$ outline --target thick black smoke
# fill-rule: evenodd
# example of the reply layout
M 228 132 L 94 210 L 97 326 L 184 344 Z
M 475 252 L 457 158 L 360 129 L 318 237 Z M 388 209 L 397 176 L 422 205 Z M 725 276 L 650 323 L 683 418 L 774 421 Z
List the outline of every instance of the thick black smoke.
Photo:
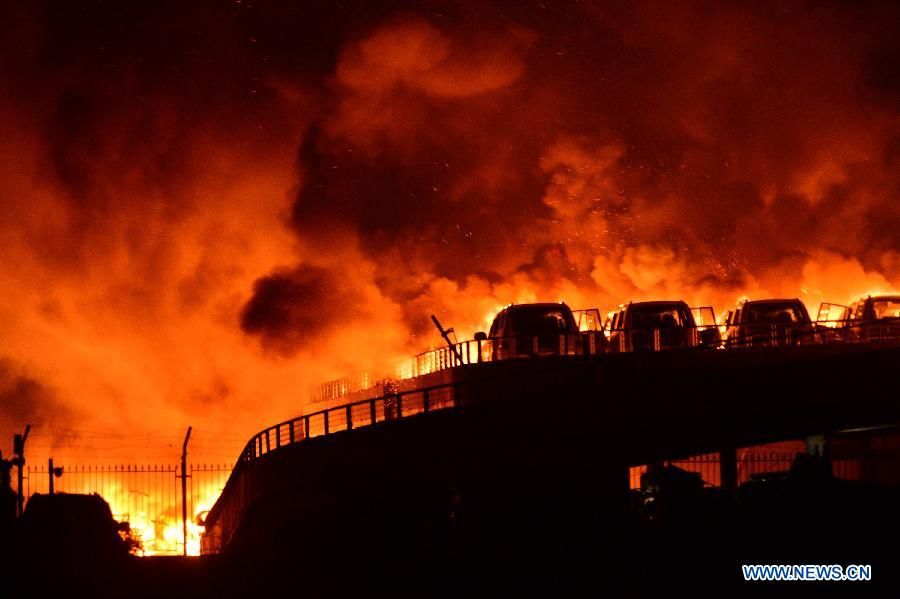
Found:
M 751 290 L 800 295 L 804 268 L 848 260 L 862 276 L 859 285 L 896 280 L 900 238 L 898 97 L 889 75 L 897 69 L 897 9 L 889 4 L 695 5 L 643 2 L 626 7 L 542 5 L 483 8 L 476 13 L 390 12 L 360 28 L 350 28 L 331 77 L 326 79 L 321 111 L 302 146 L 300 165 L 303 181 L 291 219 L 310 261 L 332 269 L 320 253 L 350 236 L 375 267 L 375 282 L 386 296 L 404 307 L 408 327 L 422 331 L 426 310 L 452 309 L 428 287 L 436 280 L 449 279 L 465 291 L 473 277 L 495 285 L 527 272 L 528 286 L 548 295 L 573 287 L 596 303 L 618 302 L 649 294 L 708 296 L 710 302 Z M 254 310 L 279 309 L 284 298 L 256 295 Z M 297 309 L 322 310 L 314 301 Z M 494 292 L 503 303 L 516 298 Z
M 109 2 L 12 3 L 0 25 L 0 202 L 0 324 L 8 351 L 66 406 L 87 406 L 98 426 L 177 426 L 195 417 L 221 417 L 225 428 L 241 410 L 260 425 L 297 410 L 297 389 L 354 370 L 383 365 L 434 340 L 428 314 L 436 313 L 464 337 L 504 302 L 546 299 L 605 308 L 631 298 L 676 297 L 724 306 L 741 294 L 798 296 L 813 304 L 900 285 L 900 48 L 900 8 L 893 2 L 700 3 L 642 2 Z M 8 376 L 5 386 L 38 411 L 3 412 L 0 425 L 15 428 L 55 407 Z

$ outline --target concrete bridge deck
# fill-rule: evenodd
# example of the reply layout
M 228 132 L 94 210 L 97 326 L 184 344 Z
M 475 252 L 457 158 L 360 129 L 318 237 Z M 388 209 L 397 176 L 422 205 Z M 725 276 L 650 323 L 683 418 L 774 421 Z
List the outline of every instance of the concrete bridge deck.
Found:
M 344 534 L 350 538 L 393 539 L 403 543 L 439 535 L 467 512 L 484 526 L 494 518 L 515 518 L 524 512 L 553 520 L 564 516 L 580 521 L 606 517 L 625 501 L 628 466 L 855 428 L 900 424 L 897 378 L 900 346 L 853 345 L 713 351 L 707 350 L 512 360 L 459 367 L 421 377 L 421 389 L 402 392 L 396 398 L 380 399 L 297 419 L 262 432 L 249 443 L 220 498 L 206 520 L 203 548 L 205 553 L 281 551 L 289 543 Z

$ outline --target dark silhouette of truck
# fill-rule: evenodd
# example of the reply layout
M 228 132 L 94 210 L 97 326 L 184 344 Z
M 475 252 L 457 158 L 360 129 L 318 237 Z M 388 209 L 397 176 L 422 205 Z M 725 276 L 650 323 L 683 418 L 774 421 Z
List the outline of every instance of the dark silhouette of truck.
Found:
M 609 352 L 630 352 L 653 351 L 697 347 L 717 347 L 721 341 L 712 308 L 707 307 L 691 309 L 683 300 L 664 301 L 631 302 L 610 313 L 604 326 L 604 331 L 608 338 Z M 703 319 L 703 323 L 698 325 L 694 313 Z
M 818 329 L 812 322 L 805 306 L 798 298 L 787 299 L 743 300 L 728 317 L 725 323 L 725 347 L 731 348 L 791 346 L 816 344 L 822 342 Z
M 43 559 L 88 560 L 105 560 L 126 557 L 135 546 L 127 523 L 118 523 L 114 520 L 109 506 L 103 498 L 96 494 L 36 494 L 31 495 L 19 525 L 19 537 L 22 556 L 27 560 Z
M 483 350 L 489 354 L 491 360 L 501 360 L 513 358 L 560 355 L 576 355 L 602 353 L 602 334 L 591 325 L 599 320 L 599 313 L 595 310 L 582 310 L 575 313 L 563 302 L 553 303 L 510 304 L 495 316 L 488 334 L 477 332 L 474 339 L 486 343 Z

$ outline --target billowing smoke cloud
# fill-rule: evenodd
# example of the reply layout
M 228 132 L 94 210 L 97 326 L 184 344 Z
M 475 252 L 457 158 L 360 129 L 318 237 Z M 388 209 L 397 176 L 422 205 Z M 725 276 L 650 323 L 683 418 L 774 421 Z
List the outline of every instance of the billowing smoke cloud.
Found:
M 485 306 L 535 297 L 608 307 L 631 298 L 678 297 L 725 307 L 744 294 L 801 296 L 811 304 L 898 285 L 896 258 L 900 227 L 897 94 L 889 75 L 896 65 L 895 8 L 877 3 L 857 8 L 827 4 L 725 8 L 641 3 L 626 9 L 536 7 L 484 17 L 461 14 L 391 16 L 359 33 L 344 45 L 329 85 L 330 98 L 304 144 L 300 164 L 305 181 L 293 209 L 293 225 L 309 256 L 336 244 L 332 232 L 351 237 L 375 267 L 375 284 L 404 310 L 404 322 L 413 334 L 427 332 L 429 310 L 446 314 L 468 331 L 479 324 Z
M 244 3 L 109 5 L 102 2 L 21 7 L 3 24 L 0 142 L 3 148 L 0 287 L 6 350 L 94 428 L 180 428 L 189 423 L 242 434 L 302 410 L 307 385 L 360 370 L 388 371 L 395 358 L 437 342 L 427 315 L 434 313 L 464 337 L 481 327 L 501 303 L 544 299 L 605 309 L 626 300 L 673 296 L 726 308 L 740 296 L 789 295 L 803 298 L 812 310 L 821 300 L 846 301 L 865 291 L 900 287 L 900 118 L 898 7 L 890 3 L 805 3 L 738 6 L 640 2 L 615 7 L 600 3 L 303 3 L 298 7 Z M 20 427 L 22 418 L 4 410 L 0 427 Z
M 56 393 L 37 380 L 22 372 L 20 366 L 8 359 L 0 359 L 0 417 L 5 422 L 28 422 L 38 426 L 50 424 L 66 427 L 72 425 L 75 415 L 71 407 L 60 403 Z

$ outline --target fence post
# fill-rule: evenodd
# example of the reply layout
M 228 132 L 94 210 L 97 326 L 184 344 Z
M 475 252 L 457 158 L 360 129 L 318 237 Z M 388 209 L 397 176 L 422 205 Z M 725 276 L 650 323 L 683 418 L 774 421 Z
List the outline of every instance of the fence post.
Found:
M 402 418 L 402 397 L 400 393 L 395 394 L 396 401 L 397 417 L 398 419 Z
M 310 422 L 309 417 L 307 414 L 304 418 L 304 439 L 308 439 L 310 436 Z
M 289 423 L 289 443 L 291 444 L 295 443 L 295 425 L 296 421 L 292 419 Z
M 192 429 L 189 425 L 183 444 L 181 459 L 182 511 L 183 539 L 183 555 L 187 556 L 188 533 L 187 529 L 187 479 L 188 475 L 186 471 L 187 457 L 187 449 Z
M 348 404 L 346 407 L 346 424 L 348 430 L 352 430 L 353 426 L 352 425 L 352 404 Z
M 733 495 L 737 489 L 737 455 L 736 448 L 732 447 L 728 447 L 720 450 L 720 482 L 723 492 L 729 495 Z
M 324 424 L 324 435 L 328 435 L 329 433 L 329 412 L 330 411 L 326 410 L 323 412 Z
M 425 413 L 429 412 L 429 390 L 430 389 L 426 388 L 423 391 L 423 410 Z
M 276 448 L 279 448 L 281 445 L 281 436 L 280 432 L 281 428 L 281 424 L 279 423 L 276 427 Z

